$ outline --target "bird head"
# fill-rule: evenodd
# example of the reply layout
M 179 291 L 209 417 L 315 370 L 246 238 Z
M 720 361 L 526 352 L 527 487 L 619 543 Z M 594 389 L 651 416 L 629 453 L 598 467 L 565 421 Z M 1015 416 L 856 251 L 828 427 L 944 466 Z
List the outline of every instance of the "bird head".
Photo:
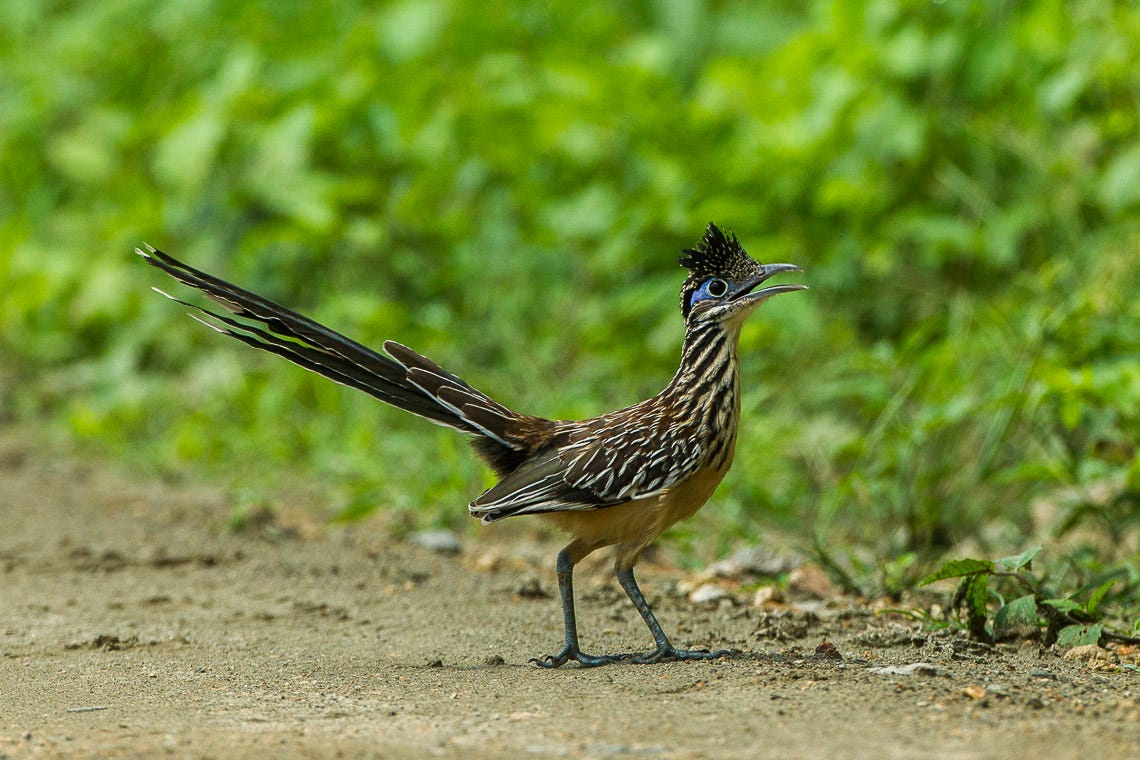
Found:
M 701 321 L 727 322 L 747 317 L 761 302 L 774 295 L 808 289 L 802 284 L 787 284 L 771 286 L 757 290 L 758 286 L 774 275 L 783 272 L 803 270 L 792 264 L 762 264 L 754 259 L 746 252 L 732 233 L 725 234 L 715 224 L 709 223 L 704 235 L 695 248 L 686 250 L 678 262 L 691 273 L 681 287 L 680 307 L 686 322 Z

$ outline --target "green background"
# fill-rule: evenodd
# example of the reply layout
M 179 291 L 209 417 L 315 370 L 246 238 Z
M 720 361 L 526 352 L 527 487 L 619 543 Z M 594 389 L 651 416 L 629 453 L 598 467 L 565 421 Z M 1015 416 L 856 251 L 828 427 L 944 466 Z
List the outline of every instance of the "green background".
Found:
M 318 489 L 330 515 L 381 507 L 421 524 L 466 525 L 465 503 L 492 482 L 459 437 L 204 330 L 149 287 L 187 294 L 130 254 L 143 241 L 304 312 L 363 342 L 404 341 L 518 410 L 553 417 L 588 417 L 655 394 L 674 372 L 683 326 L 677 307 L 678 257 L 711 220 L 733 230 L 757 259 L 800 263 L 810 292 L 775 298 L 748 323 L 741 337 L 745 417 L 735 468 L 708 508 L 677 534 L 707 557 L 774 527 L 895 558 L 974 541 L 985 551 L 1027 541 L 1034 498 L 1061 505 L 1060 521 L 1086 522 L 1112 545 L 1140 522 L 1140 6 L 1129 2 L 774 2 L 276 2 L 6 0 L 0 8 L 0 412 L 8 425 L 32 422 L 148 471 L 184 475 L 276 501 L 297 482 Z M 1124 564 L 1135 584 L 1136 555 Z

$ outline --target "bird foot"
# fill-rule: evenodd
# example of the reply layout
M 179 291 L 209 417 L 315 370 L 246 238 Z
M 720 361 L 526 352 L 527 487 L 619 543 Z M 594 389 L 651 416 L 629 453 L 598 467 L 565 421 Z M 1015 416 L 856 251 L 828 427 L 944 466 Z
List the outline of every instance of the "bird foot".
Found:
M 580 667 L 586 668 L 618 663 L 649 664 L 674 661 L 711 660 L 739 654 L 739 650 L 721 650 L 711 651 L 700 649 L 678 649 L 670 645 L 646 653 L 636 654 L 621 654 L 594 656 L 583 653 L 576 647 L 566 646 L 558 653 L 528 660 L 541 667 L 550 669 L 557 668 L 571 661 L 578 662 Z
M 572 660 L 578 662 L 582 668 L 593 667 L 614 663 L 629 659 L 630 655 L 609 655 L 595 656 L 586 654 L 580 651 L 577 646 L 566 645 L 558 654 L 546 655 L 540 658 L 532 658 L 528 661 L 547 669 L 557 668 Z
M 678 649 L 670 645 L 660 646 L 654 651 L 633 656 L 631 662 L 638 664 L 649 664 L 670 661 L 710 660 L 737 654 L 736 650 L 723 650 L 711 651 L 700 649 Z

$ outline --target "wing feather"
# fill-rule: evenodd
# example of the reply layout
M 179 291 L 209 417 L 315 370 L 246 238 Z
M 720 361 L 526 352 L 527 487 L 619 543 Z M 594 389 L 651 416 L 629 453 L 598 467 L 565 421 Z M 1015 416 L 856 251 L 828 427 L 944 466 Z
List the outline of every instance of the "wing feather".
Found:
M 537 454 L 471 503 L 469 507 L 472 514 L 487 522 L 522 514 L 600 509 L 659 494 L 695 472 L 701 463 L 702 448 L 695 438 L 676 429 L 660 428 L 657 440 L 644 428 L 624 434 L 608 425 L 585 431 L 580 428 L 574 432 L 575 439 Z

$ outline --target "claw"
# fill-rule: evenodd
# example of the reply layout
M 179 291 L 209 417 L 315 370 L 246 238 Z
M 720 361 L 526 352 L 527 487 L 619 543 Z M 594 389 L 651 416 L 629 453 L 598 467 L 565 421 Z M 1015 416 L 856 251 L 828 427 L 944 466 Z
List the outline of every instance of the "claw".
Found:
M 671 646 L 659 647 L 654 651 L 634 656 L 631 661 L 636 664 L 649 664 L 670 661 L 711 660 L 733 655 L 739 653 L 735 650 L 720 650 L 714 651 L 691 649 L 693 650 L 677 649 Z
M 641 654 L 620 654 L 595 656 L 586 654 L 574 647 L 566 646 L 559 653 L 530 658 L 529 662 L 548 669 L 558 668 L 570 661 L 576 661 L 580 667 L 586 668 L 618 663 L 650 664 L 673 661 L 712 660 L 739 654 L 738 650 L 720 650 L 712 651 L 696 649 L 689 650 L 676 648 L 671 645 Z
M 529 662 L 533 663 L 541 667 L 551 669 L 557 668 L 572 660 L 578 662 L 581 668 L 594 667 L 618 662 L 627 659 L 629 655 L 610 655 L 594 656 L 583 653 L 578 648 L 567 645 L 559 653 L 545 655 L 540 658 L 530 658 Z

